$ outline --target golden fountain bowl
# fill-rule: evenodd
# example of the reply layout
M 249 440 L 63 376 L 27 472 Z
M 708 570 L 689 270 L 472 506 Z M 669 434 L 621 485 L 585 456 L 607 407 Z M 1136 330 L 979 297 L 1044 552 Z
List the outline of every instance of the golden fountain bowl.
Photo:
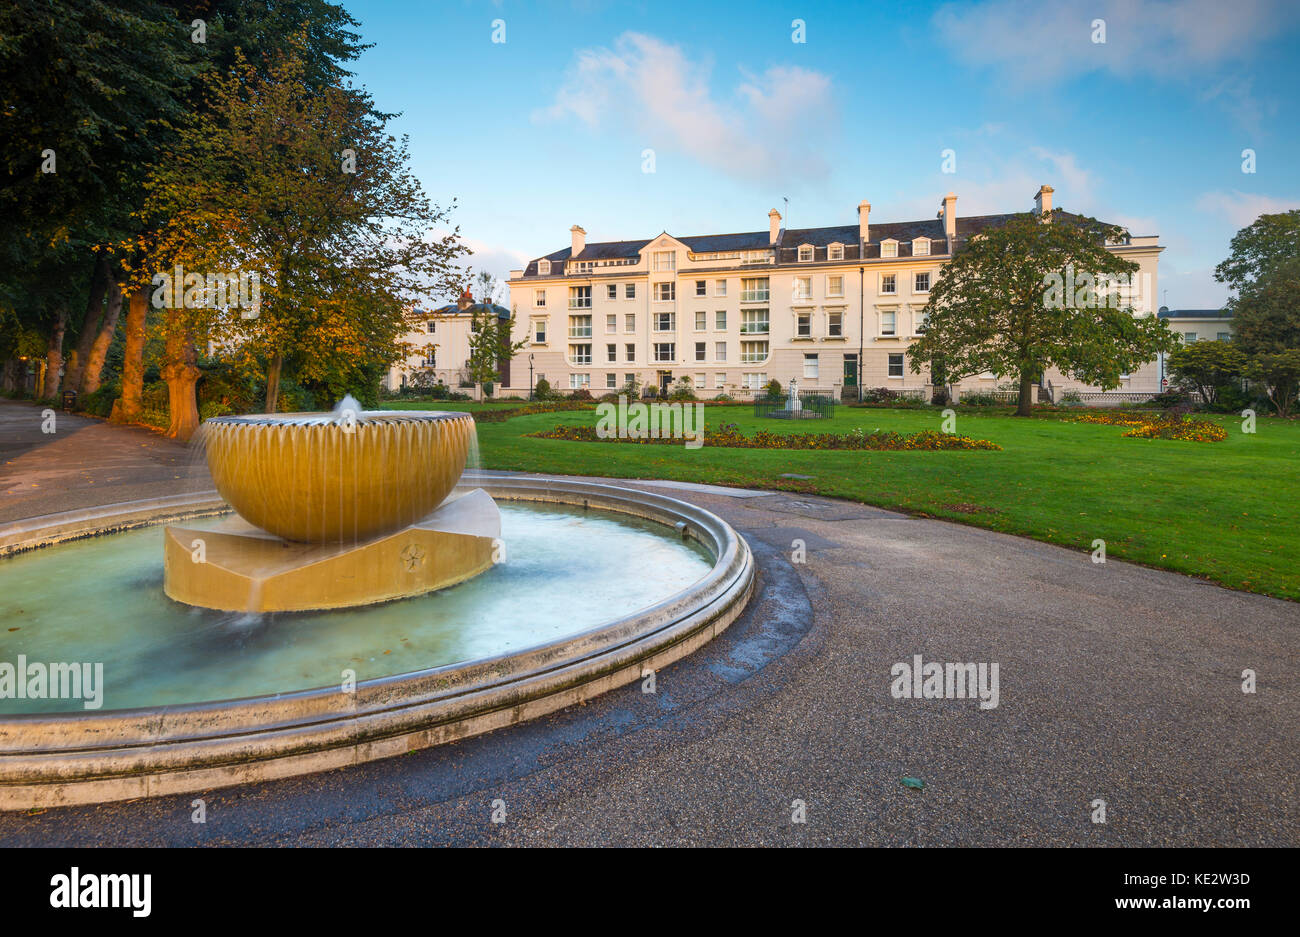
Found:
M 330 414 L 281 414 L 217 417 L 203 423 L 208 465 L 218 492 L 247 522 L 288 540 L 312 543 L 356 542 L 401 529 L 426 517 L 446 498 L 462 474 L 475 429 L 473 418 L 467 413 L 363 411 L 346 420 Z

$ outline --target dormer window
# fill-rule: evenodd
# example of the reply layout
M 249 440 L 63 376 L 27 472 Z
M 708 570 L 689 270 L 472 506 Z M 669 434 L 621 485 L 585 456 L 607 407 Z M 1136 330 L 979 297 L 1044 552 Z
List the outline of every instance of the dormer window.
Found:
M 833 261 L 840 261 L 844 259 L 844 249 L 843 244 L 837 243 L 833 243 L 828 246 L 828 260 Z
M 881 258 L 894 258 L 898 256 L 898 241 L 891 239 L 881 242 Z
M 549 260 L 540 260 L 538 263 L 538 275 L 549 275 L 551 272 L 551 264 Z
M 814 248 L 810 245 L 801 245 L 798 249 L 798 262 L 811 262 L 814 257 Z
M 925 256 L 930 254 L 930 240 L 925 238 L 921 238 L 912 240 L 912 250 L 913 256 Z

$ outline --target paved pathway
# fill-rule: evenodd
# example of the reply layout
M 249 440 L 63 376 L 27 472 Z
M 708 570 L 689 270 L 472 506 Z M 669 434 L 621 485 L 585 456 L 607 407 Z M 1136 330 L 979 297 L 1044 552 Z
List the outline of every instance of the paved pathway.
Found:
M 679 489 L 673 494 L 718 512 L 745 534 L 759 558 L 761 590 L 744 616 L 716 642 L 659 674 L 656 695 L 634 685 L 528 725 L 391 760 L 310 777 L 207 793 L 207 824 L 190 822 L 192 796 L 0 817 L 0 844 L 437 844 L 1300 845 L 1296 766 L 1300 761 L 1300 606 L 1119 562 L 1093 565 L 1089 555 L 976 529 L 816 497 Z M 1 518 L 91 504 L 90 481 L 102 503 L 209 484 L 201 471 L 188 474 L 185 450 L 141 432 L 73 423 L 86 445 L 51 451 L 32 436 L 27 407 L 0 402 Z M 921 654 L 926 662 L 998 662 L 1000 705 L 984 711 L 972 700 L 894 700 L 890 666 Z M 1241 671 L 1258 672 L 1258 693 L 1241 692 Z M 1089 820 L 1095 798 L 1107 801 L 1107 824 Z M 20 480 L 35 470 L 45 493 L 28 492 Z M 807 823 L 790 823 L 794 800 L 806 802 Z M 506 802 L 506 823 L 489 822 L 496 799 Z M 806 563 L 790 562 L 796 539 L 806 545 Z M 904 776 L 924 779 L 923 791 L 901 786 Z

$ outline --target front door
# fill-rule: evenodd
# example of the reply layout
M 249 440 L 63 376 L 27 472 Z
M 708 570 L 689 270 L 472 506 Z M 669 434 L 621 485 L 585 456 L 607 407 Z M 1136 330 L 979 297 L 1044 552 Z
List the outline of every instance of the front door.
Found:
M 661 396 L 668 396 L 672 380 L 672 371 L 660 371 L 658 373 Z
M 857 354 L 845 354 L 843 364 L 843 383 L 845 387 L 856 387 L 858 379 L 858 358 Z

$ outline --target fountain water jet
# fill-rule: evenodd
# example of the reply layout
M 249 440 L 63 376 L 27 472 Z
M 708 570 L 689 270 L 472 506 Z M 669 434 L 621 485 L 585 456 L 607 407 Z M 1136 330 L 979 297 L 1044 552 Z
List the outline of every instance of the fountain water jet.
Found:
M 500 536 L 500 516 L 493 499 L 480 489 L 445 503 L 464 470 L 475 427 L 471 415 L 457 412 L 365 411 L 349 395 L 330 414 L 304 413 L 219 417 L 205 421 L 202 431 L 209 469 L 218 492 L 238 513 L 214 529 L 174 525 L 166 528 L 164 590 L 169 597 L 186 604 L 233 611 L 261 612 L 340 608 L 418 595 L 463 581 L 492 567 Z

